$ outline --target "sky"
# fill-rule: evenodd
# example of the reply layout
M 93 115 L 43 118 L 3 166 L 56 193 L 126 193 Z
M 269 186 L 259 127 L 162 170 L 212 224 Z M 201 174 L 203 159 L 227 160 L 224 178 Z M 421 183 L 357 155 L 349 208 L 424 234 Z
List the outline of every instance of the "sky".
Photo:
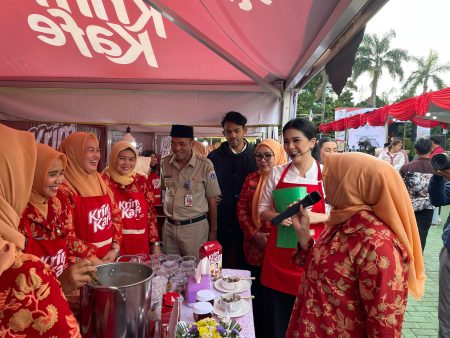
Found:
M 421 57 L 426 57 L 430 49 L 437 51 L 439 56 L 439 63 L 442 64 L 450 62 L 450 49 L 449 45 L 450 37 L 450 0 L 389 0 L 385 6 L 368 22 L 365 33 L 377 34 L 380 38 L 392 28 L 396 33 L 396 37 L 391 41 L 391 48 L 399 48 L 406 49 L 410 55 Z M 388 74 L 384 74 L 381 80 L 377 92 L 380 97 L 383 92 L 388 93 L 388 97 L 392 101 L 401 95 L 401 88 L 402 84 L 399 80 L 395 81 Z M 362 77 L 356 82 L 359 90 L 354 96 L 356 101 L 361 101 L 370 96 L 370 80 L 366 77 Z M 404 65 L 404 81 L 415 68 L 415 63 L 409 62 Z M 447 86 L 450 86 L 450 72 L 440 74 Z M 436 88 L 429 82 L 430 90 L 436 90 Z

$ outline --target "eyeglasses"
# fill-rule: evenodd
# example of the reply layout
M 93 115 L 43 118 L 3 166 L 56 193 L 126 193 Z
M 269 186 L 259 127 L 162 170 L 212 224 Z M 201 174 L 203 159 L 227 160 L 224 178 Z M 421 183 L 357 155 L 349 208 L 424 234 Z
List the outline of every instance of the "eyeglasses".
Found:
M 271 161 L 269 160 L 275 155 L 271 153 L 264 153 L 262 154 L 255 154 L 256 161 L 257 160 L 262 160 L 263 158 L 267 161 Z

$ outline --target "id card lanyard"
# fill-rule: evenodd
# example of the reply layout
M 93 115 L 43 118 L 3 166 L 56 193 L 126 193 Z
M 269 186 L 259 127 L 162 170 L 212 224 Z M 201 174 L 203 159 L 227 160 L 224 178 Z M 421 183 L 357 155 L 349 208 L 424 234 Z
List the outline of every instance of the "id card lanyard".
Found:
M 192 207 L 193 205 L 193 196 L 191 192 L 192 186 L 192 181 L 189 179 L 185 181 L 183 186 L 186 192 L 184 196 L 184 206 L 187 207 Z

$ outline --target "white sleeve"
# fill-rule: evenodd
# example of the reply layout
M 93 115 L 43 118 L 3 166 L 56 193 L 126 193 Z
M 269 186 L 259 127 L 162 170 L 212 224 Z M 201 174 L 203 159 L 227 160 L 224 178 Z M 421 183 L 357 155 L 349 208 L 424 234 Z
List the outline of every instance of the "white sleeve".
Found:
M 400 159 L 398 163 L 394 166 L 397 171 L 401 171 L 400 170 L 405 163 L 405 157 L 403 153 L 401 153 Z
M 268 210 L 275 211 L 273 205 L 272 191 L 275 189 L 275 172 L 276 171 L 272 170 L 267 180 L 264 188 L 262 192 L 261 197 L 260 203 L 258 207 L 258 211 L 260 215 L 263 211 Z

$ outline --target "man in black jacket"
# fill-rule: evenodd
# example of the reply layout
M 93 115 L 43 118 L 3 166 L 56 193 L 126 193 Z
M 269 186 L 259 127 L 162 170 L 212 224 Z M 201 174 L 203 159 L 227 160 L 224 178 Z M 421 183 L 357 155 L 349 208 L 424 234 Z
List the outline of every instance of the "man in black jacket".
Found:
M 225 115 L 221 123 L 223 129 L 223 134 L 226 138 L 227 142 L 222 143 L 220 147 L 209 154 L 208 157 L 212 162 L 216 173 L 222 194 L 220 203 L 218 205 L 218 224 L 217 239 L 221 243 L 223 250 L 223 266 L 226 268 L 235 268 L 246 269 L 246 264 L 242 246 L 243 236 L 236 214 L 236 208 L 242 186 L 247 175 L 256 170 L 256 162 L 254 156 L 254 150 L 244 138 L 247 131 L 246 125 L 247 120 L 242 114 L 232 111 Z
M 441 250 L 439 258 L 439 299 L 438 308 L 439 330 L 439 338 L 450 338 L 450 213 L 449 215 L 443 229 L 442 239 L 444 245 Z M 450 203 L 450 182 L 445 180 L 450 180 L 450 169 L 446 170 L 437 170 L 435 175 L 432 175 L 429 186 L 429 192 L 431 202 L 435 207 L 449 205 Z

